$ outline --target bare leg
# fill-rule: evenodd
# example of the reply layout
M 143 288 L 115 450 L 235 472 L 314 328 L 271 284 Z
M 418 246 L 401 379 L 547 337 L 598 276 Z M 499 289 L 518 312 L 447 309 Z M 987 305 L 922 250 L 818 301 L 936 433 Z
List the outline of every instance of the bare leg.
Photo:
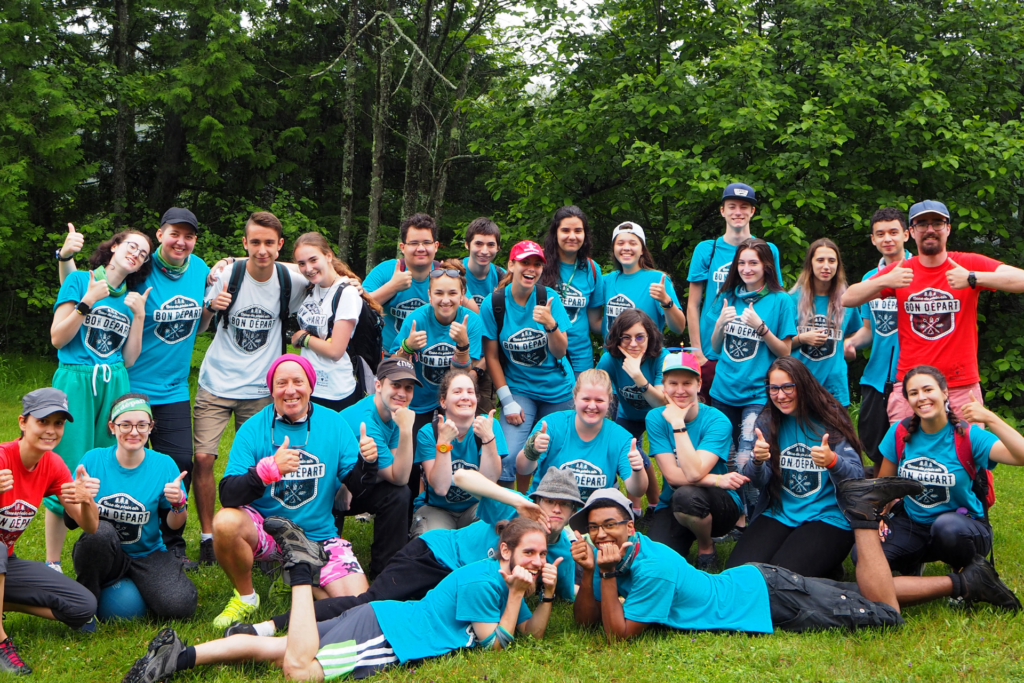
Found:
M 859 561 L 856 566 L 856 575 L 858 587 L 863 596 L 872 601 L 888 604 L 899 612 L 900 607 L 895 586 L 889 565 L 882 549 L 877 529 L 868 529 L 854 528 L 854 532 Z
M 64 523 L 62 516 L 56 515 L 48 509 L 45 510 L 45 528 L 46 562 L 60 562 L 64 543 L 67 533 L 67 528 Z
M 257 530 L 251 519 L 244 511 L 233 508 L 223 508 L 217 513 L 212 525 L 214 537 L 213 544 L 218 563 L 225 572 L 240 595 L 249 595 L 253 593 L 252 576 L 253 556 L 257 543 Z
M 656 505 L 661 493 L 660 486 L 652 464 L 645 467 L 648 478 L 648 485 L 646 495 L 648 506 L 652 505 Z
M 196 665 L 202 665 L 246 661 L 272 661 L 280 664 L 285 654 L 287 643 L 287 636 L 277 637 L 266 637 L 246 635 L 234 635 L 229 637 L 196 645 Z
M 953 589 L 952 579 L 948 576 L 930 576 L 926 577 L 908 576 L 893 577 L 896 594 L 900 605 L 905 606 L 928 602 L 941 597 L 952 597 Z
M 51 620 L 56 620 L 51 608 L 44 607 L 18 604 L 3 601 L 3 610 L 7 612 L 16 612 L 23 613 Z M 1 632 L 3 627 L 0 627 Z
M 712 524 L 713 520 L 710 514 L 702 519 L 691 515 L 687 515 L 680 513 L 673 513 L 677 522 L 691 531 L 695 536 L 697 541 L 699 554 L 711 554 L 715 549 L 711 534 Z
M 324 589 L 329 597 L 354 596 L 359 595 L 367 591 L 369 587 L 365 574 L 355 573 L 357 574 L 350 574 L 344 577 L 331 582 Z
M 292 609 L 289 622 L 288 646 L 284 654 L 283 669 L 286 679 L 301 681 L 321 681 L 324 675 L 322 667 L 315 657 L 320 647 L 319 634 L 314 611 L 311 587 L 307 585 L 298 585 L 292 587 Z
M 216 495 L 216 485 L 214 475 L 215 454 L 196 453 L 194 457 L 194 467 L 192 475 L 192 485 L 195 496 L 196 508 L 200 523 L 201 533 L 213 533 L 213 523 Z

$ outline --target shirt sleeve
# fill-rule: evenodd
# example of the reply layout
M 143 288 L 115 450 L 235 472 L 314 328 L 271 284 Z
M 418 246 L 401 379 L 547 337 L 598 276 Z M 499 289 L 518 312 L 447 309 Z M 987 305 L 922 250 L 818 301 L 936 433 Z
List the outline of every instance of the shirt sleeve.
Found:
M 571 323 L 559 296 L 553 289 L 547 288 L 548 301 L 552 302 L 551 311 L 560 331 L 568 331 L 571 326 Z
M 335 431 L 339 439 L 339 453 L 337 477 L 340 484 L 355 467 L 361 456 L 357 439 L 348 423 L 338 416 L 335 421 Z
M 889 429 L 879 444 L 878 449 L 879 453 L 887 460 L 897 465 L 896 442 L 896 430 L 899 423 L 894 423 Z
M 605 298 L 604 277 L 600 265 L 593 261 L 590 262 L 593 264 L 593 272 L 595 276 L 594 290 L 591 292 L 588 304 L 588 308 L 599 308 L 603 306 L 605 302 Z
M 690 264 L 687 278 L 689 282 L 707 282 L 709 275 L 710 266 L 711 246 L 714 240 L 710 240 L 700 242 L 695 249 Z
M 969 433 L 971 444 L 971 448 L 975 463 L 978 469 L 990 469 L 990 464 L 989 459 L 991 448 L 1000 440 L 992 433 L 983 429 L 977 425 L 971 425 Z
M 663 368 L 665 360 L 669 354 L 668 350 L 663 348 L 662 351 L 656 359 L 654 359 L 653 378 L 651 381 L 653 385 L 661 385 L 663 382 Z
M 461 584 L 456 594 L 456 620 L 466 622 L 493 623 L 499 623 L 507 600 L 495 584 L 481 580 L 475 580 Z
M 872 320 L 872 316 L 870 308 L 870 302 L 866 302 L 859 307 L 859 314 L 862 321 L 867 321 L 870 325 Z
M 346 286 L 342 291 L 338 304 L 338 308 L 335 312 L 335 323 L 340 320 L 344 320 L 357 321 L 361 313 L 363 301 L 355 287 L 351 286 Z
M 367 275 L 363 283 L 364 290 L 371 295 L 387 283 L 392 277 L 397 265 L 397 259 L 390 259 L 378 265 Z M 383 304 L 384 302 L 378 302 Z
M 960 252 L 954 252 L 949 254 L 955 262 L 971 271 L 984 272 L 993 272 L 1004 263 L 981 254 Z
M 432 424 L 428 423 L 421 428 L 417 434 L 415 447 L 414 462 L 422 462 L 436 459 L 436 441 L 433 432 Z
M 479 315 L 467 310 L 463 309 L 462 316 L 469 315 L 469 320 L 467 326 L 467 330 L 470 346 L 469 352 L 471 359 L 477 360 L 483 357 L 482 344 L 482 340 L 484 328 Z
M 493 525 L 502 520 L 507 520 L 515 518 L 518 514 L 513 506 L 493 500 L 490 498 L 485 497 L 481 498 L 477 506 L 476 517 L 489 525 Z
M 89 273 L 90 272 L 86 270 L 72 272 L 66 277 L 60 288 L 57 298 L 53 307 L 54 311 L 61 305 L 68 302 L 77 303 L 81 301 L 87 288 Z
M 724 415 L 720 414 L 712 420 L 700 438 L 700 442 L 696 446 L 696 450 L 708 451 L 723 461 L 727 461 L 732 444 L 732 425 Z
M 672 604 L 672 600 L 666 597 L 674 595 L 676 588 L 673 582 L 665 578 L 643 574 L 638 577 L 634 571 L 632 587 L 623 604 L 623 613 L 625 618 L 635 622 L 665 624 L 668 620 Z
M 497 339 L 497 328 L 493 312 L 492 295 L 488 294 L 484 299 L 480 307 L 480 312 L 479 316 L 483 327 L 482 333 L 483 337 L 493 340 Z
M 256 466 L 257 462 L 253 437 L 258 416 L 254 416 L 255 419 L 251 419 L 238 430 L 230 450 L 227 464 L 225 468 L 224 476 L 241 475 L 246 473 L 250 467 Z M 268 455 L 273 454 L 272 450 Z
M 676 307 L 681 306 L 672 281 L 672 277 L 666 274 L 665 281 L 665 289 L 671 299 L 674 303 Z
M 596 365 L 596 369 L 605 371 L 609 376 L 613 386 L 613 390 L 617 391 L 616 371 L 615 364 L 615 359 L 606 351 L 604 351 Z
M 670 426 L 663 417 L 664 408 L 657 408 L 648 412 L 645 417 L 650 453 L 654 455 L 661 453 L 675 454 L 674 434 L 671 430 Z
M 785 339 L 791 337 L 797 333 L 796 318 L 796 307 L 791 297 L 784 294 L 777 297 L 778 302 L 778 314 L 776 324 L 776 329 L 772 332 L 780 339 Z
M 844 337 L 851 336 L 861 329 L 862 325 L 861 319 L 856 308 L 846 308 L 845 313 L 846 323 Z
M 632 437 L 628 432 L 625 432 L 625 437 L 621 443 L 610 445 L 610 449 L 617 454 L 617 475 L 624 481 L 628 479 L 633 473 L 629 460 L 629 454 Z M 609 486 L 613 486 L 614 482 L 609 482 Z

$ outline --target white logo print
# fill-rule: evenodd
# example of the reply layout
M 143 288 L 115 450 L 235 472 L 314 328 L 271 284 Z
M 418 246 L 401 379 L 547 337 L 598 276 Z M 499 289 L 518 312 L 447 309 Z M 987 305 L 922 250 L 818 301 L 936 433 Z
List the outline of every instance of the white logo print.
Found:
M 575 323 L 577 319 L 579 312 L 586 307 L 587 299 L 580 290 L 568 284 L 562 283 L 555 286 L 571 323 Z
M 623 294 L 618 294 L 607 301 L 606 306 L 606 314 L 607 315 L 609 327 L 614 320 L 619 315 L 625 310 L 635 308 L 634 302 Z
M 824 468 L 817 465 L 812 461 L 810 448 L 806 444 L 796 443 L 782 451 L 780 459 L 780 465 L 783 475 L 783 487 L 793 495 L 802 498 L 808 497 L 818 492 L 822 486 Z
M 271 485 L 271 497 L 278 501 L 287 509 L 296 509 L 315 499 L 317 495 L 319 480 L 326 475 L 326 466 L 320 462 L 318 457 L 303 450 L 299 451 L 300 461 L 299 468 L 294 472 L 284 475 L 281 480 Z
M 419 354 L 419 359 L 424 379 L 431 385 L 438 386 L 451 366 L 451 361 L 456 349 L 452 343 L 440 342 L 423 349 Z
M 506 340 L 502 341 L 502 346 L 508 358 L 515 364 L 530 367 L 539 367 L 544 361 L 547 356 L 547 335 L 534 328 L 523 328 L 509 336 Z
M 884 299 L 874 299 L 869 302 L 869 309 L 871 313 L 876 333 L 882 336 L 889 336 L 896 332 L 897 328 L 897 302 L 895 297 L 888 297 Z
M 155 336 L 166 344 L 177 344 L 190 338 L 198 321 L 201 319 L 202 310 L 197 300 L 181 295 L 177 295 L 167 301 L 157 309 L 153 311 L 153 320 L 156 324 L 154 331 Z
M 461 503 L 471 499 L 473 497 L 469 493 L 457 486 L 451 485 L 444 499 L 451 503 Z M 452 469 L 453 473 L 461 469 L 478 470 L 478 467 L 472 463 L 469 463 L 461 459 L 452 460 Z
M 300 328 L 320 338 L 326 338 L 330 333 L 326 328 L 329 317 L 315 301 L 307 301 L 302 304 L 297 314 L 297 318 Z
M 956 475 L 949 472 L 946 466 L 928 457 L 920 457 L 905 461 L 899 467 L 898 476 L 918 481 L 925 485 L 924 490 L 912 499 L 923 507 L 930 508 L 946 503 L 950 500 L 949 489 L 956 485 Z
M 254 303 L 229 316 L 229 324 L 233 329 L 233 339 L 236 345 L 244 354 L 251 355 L 257 353 L 267 344 L 269 333 L 276 321 L 276 317 L 267 309 Z
M 99 308 L 94 308 L 85 318 L 84 325 L 86 329 L 85 344 L 93 353 L 102 358 L 110 357 L 122 347 L 126 340 L 130 329 L 131 321 L 128 316 L 110 307 L 103 306 Z
M 401 326 L 408 314 L 429 302 L 417 298 L 409 299 L 389 308 L 389 312 L 394 319 L 394 327 L 396 332 L 400 331 Z
M 950 334 L 955 328 L 955 314 L 960 311 L 961 302 L 948 292 L 934 288 L 928 288 L 910 295 L 904 304 L 904 310 L 910 317 L 911 327 L 916 334 L 928 340 L 935 340 Z
M 607 477 L 601 469 L 584 459 L 577 459 L 564 464 L 558 469 L 571 471 L 579 489 L 582 500 L 586 501 L 593 492 L 607 486 Z
M 146 509 L 144 505 L 126 493 L 115 493 L 103 497 L 96 501 L 100 518 L 110 521 L 118 534 L 121 544 L 130 544 L 140 540 L 142 527 L 149 522 L 151 513 Z
M 724 330 L 725 337 L 723 347 L 730 358 L 736 361 L 746 361 L 755 357 L 760 345 L 761 338 L 749 325 L 737 320 L 726 323 Z
M 825 329 L 827 333 L 826 341 L 818 347 L 808 344 L 804 344 L 799 347 L 802 355 L 813 361 L 820 361 L 831 357 L 836 353 L 837 343 L 841 338 L 841 334 L 834 326 L 830 325 L 827 315 L 816 314 L 811 319 L 809 325 L 798 326 L 798 333 L 810 332 Z

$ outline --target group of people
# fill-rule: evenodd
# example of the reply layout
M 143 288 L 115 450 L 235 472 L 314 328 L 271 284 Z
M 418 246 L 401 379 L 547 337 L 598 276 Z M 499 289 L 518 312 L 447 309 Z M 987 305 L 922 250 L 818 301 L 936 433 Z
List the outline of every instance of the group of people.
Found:
M 784 290 L 778 248 L 750 234 L 758 200 L 754 188 L 733 182 L 720 197 L 725 234 L 694 249 L 685 311 L 669 275 L 656 270 L 643 227 L 624 221 L 611 234 L 612 271 L 603 273 L 586 215 L 575 205 L 557 209 L 542 242 L 517 242 L 500 268 L 501 230 L 484 217 L 466 227 L 466 258 L 437 261 L 438 229 L 430 215 L 414 214 L 400 224 L 400 258 L 382 262 L 361 282 L 317 232 L 301 235 L 285 263 L 282 223 L 269 212 L 252 213 L 244 228 L 245 257 L 208 266 L 192 252 L 201 226 L 190 210 L 171 208 L 153 238 L 134 229 L 119 232 L 96 248 L 85 272 L 73 264 L 85 241 L 72 225 L 56 257 L 62 282 L 50 334 L 61 364 L 50 386 L 24 396 L 20 440 L 0 446 L 0 540 L 9 548 L 2 587 L 6 609 L 57 619 L 75 628 L 95 628 L 96 601 L 116 582 L 130 580 L 157 618 L 188 618 L 196 609 L 197 591 L 187 572 L 202 564 L 220 564 L 235 590 L 214 622 L 225 638 L 187 648 L 172 629 L 162 629 L 124 681 L 156 681 L 197 665 L 239 660 L 272 660 L 296 681 L 367 676 L 384 667 L 475 646 L 507 648 L 520 633 L 542 638 L 555 598 L 573 601 L 576 622 L 602 625 L 609 637 L 634 637 L 648 626 L 755 632 L 900 624 L 900 606 L 944 596 L 1020 609 L 990 562 L 994 465 L 1024 465 L 1024 437 L 984 407 L 978 372 L 976 312 L 979 289 L 1023 292 L 1024 271 L 980 255 L 946 251 L 950 213 L 935 200 L 873 214 L 870 237 L 882 260 L 859 284 L 848 285 L 838 245 L 826 238 L 811 243 L 792 291 Z M 256 563 L 278 564 L 293 596 L 291 612 L 254 624 L 260 601 L 251 576 Z M 12 547 L 42 501 L 46 507 L 46 564 L 18 559 Z M 346 517 L 372 514 L 373 539 L 366 571 L 343 535 Z M 858 424 L 851 422 L 847 361 L 869 346 Z M 188 375 L 197 333 L 217 329 L 202 364 L 194 409 L 189 400 Z M 201 534 L 198 563 L 187 557 L 182 535 L 192 494 Z M 0 624 L 0 669 L 30 672 Z M 232 415 L 236 430 L 219 485 L 212 474 L 220 441 Z M 67 528 L 83 528 L 71 552 L 77 581 L 64 577 L 59 562 Z M 666 348 L 666 330 L 682 335 L 689 327 L 690 348 Z M 721 573 L 715 547 L 723 539 L 737 539 Z M 921 576 L 923 562 L 948 563 L 946 576 Z M 858 582 L 844 584 L 843 562 L 852 554 Z

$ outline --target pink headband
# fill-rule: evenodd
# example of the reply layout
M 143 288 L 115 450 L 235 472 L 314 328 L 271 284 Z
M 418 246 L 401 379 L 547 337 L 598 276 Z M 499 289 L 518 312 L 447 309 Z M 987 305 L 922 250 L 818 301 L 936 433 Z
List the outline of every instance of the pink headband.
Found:
M 269 389 L 273 390 L 273 378 L 277 369 L 282 363 L 291 361 L 299 364 L 302 368 L 310 384 L 311 389 L 315 387 L 316 381 L 316 373 L 312 365 L 307 359 L 295 354 L 288 353 L 277 358 L 271 365 L 267 374 L 266 379 L 267 385 Z

